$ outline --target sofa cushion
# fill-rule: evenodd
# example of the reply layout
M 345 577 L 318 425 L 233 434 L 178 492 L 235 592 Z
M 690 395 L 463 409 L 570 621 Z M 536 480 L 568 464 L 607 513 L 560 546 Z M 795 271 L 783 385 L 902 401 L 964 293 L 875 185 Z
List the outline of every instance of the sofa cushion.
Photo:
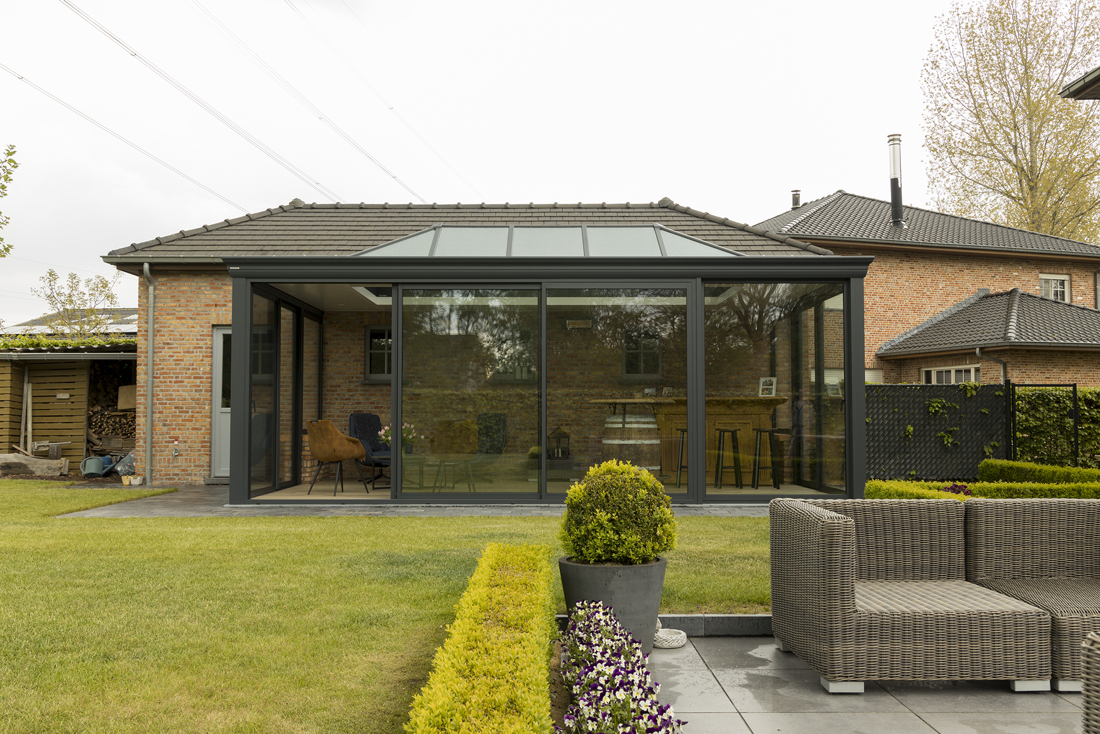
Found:
M 1048 578 L 1046 579 L 1013 579 L 985 580 L 981 584 L 990 589 L 1026 602 L 1055 614 L 1084 615 L 1100 615 L 1100 579 L 1084 578 Z
M 1039 608 L 1025 602 L 964 581 L 953 580 L 949 581 L 907 581 L 901 582 L 857 581 L 855 585 L 855 597 L 857 610 L 863 612 L 897 613 L 918 612 L 941 613 L 959 612 L 1002 611 L 1039 612 Z

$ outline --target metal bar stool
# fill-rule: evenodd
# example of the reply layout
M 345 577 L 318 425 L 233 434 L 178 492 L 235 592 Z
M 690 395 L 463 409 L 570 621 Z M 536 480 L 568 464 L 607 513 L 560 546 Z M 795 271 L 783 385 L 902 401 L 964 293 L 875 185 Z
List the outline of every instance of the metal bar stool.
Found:
M 729 429 L 717 428 L 718 442 L 718 449 L 715 474 L 715 485 L 716 489 L 722 488 L 722 483 L 724 463 L 725 434 L 731 435 L 731 446 L 733 453 L 735 475 L 737 488 L 743 488 L 738 436 L 739 429 Z
M 687 428 L 679 428 L 679 441 L 676 478 L 676 487 L 680 489 L 681 483 L 681 470 L 688 467 L 682 464 L 687 432 Z
M 765 470 L 770 472 L 774 489 L 780 489 L 779 477 L 775 465 L 778 452 L 776 433 L 786 433 L 784 429 L 771 428 L 765 429 L 755 428 L 755 446 L 752 471 L 752 488 L 757 489 L 759 485 L 759 473 Z M 761 466 L 761 438 L 764 433 L 768 433 L 769 443 L 769 466 Z

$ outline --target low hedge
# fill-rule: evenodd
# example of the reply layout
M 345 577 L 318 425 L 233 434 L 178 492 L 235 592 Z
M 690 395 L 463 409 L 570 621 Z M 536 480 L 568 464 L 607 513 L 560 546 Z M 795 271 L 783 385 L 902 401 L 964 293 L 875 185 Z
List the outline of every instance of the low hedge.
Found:
M 1100 469 L 1052 466 L 1032 463 L 1003 460 L 985 459 L 979 466 L 978 481 L 983 482 L 1008 482 L 1012 483 L 1029 482 L 1050 484 L 1100 483 Z
M 528 734 L 552 732 L 549 690 L 549 671 L 552 642 L 557 635 L 551 591 L 553 578 L 550 549 L 545 546 L 513 546 L 493 543 L 487 546 L 456 609 L 456 616 L 444 645 L 437 652 L 428 682 L 414 700 L 406 730 L 409 734 L 474 733 Z
M 1017 482 L 976 482 L 965 485 L 973 497 L 1005 499 L 1032 498 L 1100 498 L 1100 482 L 1069 484 Z M 865 497 L 869 499 L 949 499 L 966 500 L 967 496 L 937 490 L 950 485 L 946 483 L 871 480 L 866 483 Z
M 894 480 L 871 480 L 866 483 L 865 490 L 865 498 L 870 499 L 953 499 L 963 501 L 968 498 L 963 495 L 940 491 L 948 483 L 942 482 L 929 482 Z

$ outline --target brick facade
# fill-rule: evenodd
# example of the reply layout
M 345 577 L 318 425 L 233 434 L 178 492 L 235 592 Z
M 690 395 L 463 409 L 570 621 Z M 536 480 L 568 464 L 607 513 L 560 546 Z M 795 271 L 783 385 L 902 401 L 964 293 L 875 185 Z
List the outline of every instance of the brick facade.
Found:
M 1100 352 L 1036 350 L 998 350 L 987 353 L 1005 362 L 1007 378 L 1016 383 L 1075 383 L 1082 387 L 1100 387 Z M 979 360 L 974 353 L 885 360 L 883 383 L 913 383 L 922 381 L 921 370 L 929 368 L 972 365 L 980 366 L 981 371 L 981 382 L 987 384 L 1001 383 L 1001 364 L 985 359 Z
M 899 369 L 874 355 L 885 342 L 918 325 L 983 288 L 996 292 L 1017 288 L 1039 295 L 1039 274 L 1068 274 L 1070 278 L 1070 303 L 1089 307 L 1095 307 L 1095 264 L 1066 260 L 1010 257 L 1000 253 L 985 255 L 964 255 L 953 253 L 900 251 L 821 243 L 838 255 L 871 255 L 875 258 L 864 281 L 865 301 L 865 367 L 884 369 L 883 382 L 894 382 L 888 375 Z M 914 376 L 901 382 L 916 382 Z M 940 365 L 963 363 L 950 361 Z

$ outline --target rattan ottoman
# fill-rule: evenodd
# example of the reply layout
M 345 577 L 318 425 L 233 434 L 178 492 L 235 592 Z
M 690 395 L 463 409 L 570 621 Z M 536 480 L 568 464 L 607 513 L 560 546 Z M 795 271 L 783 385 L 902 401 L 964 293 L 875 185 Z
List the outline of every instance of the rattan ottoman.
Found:
M 770 505 L 773 630 L 777 645 L 802 657 L 821 677 L 821 683 L 829 692 L 862 692 L 865 680 L 1010 680 L 1014 690 L 1050 690 L 1050 615 L 1037 607 L 965 581 L 964 503 L 953 500 L 809 500 L 775 499 Z
M 1100 632 L 1100 500 L 1070 499 L 972 499 L 966 502 L 967 580 L 1046 610 L 1052 616 L 1051 651 L 1054 688 L 1061 691 L 1080 691 L 1082 675 L 1081 644 L 1087 632 Z

